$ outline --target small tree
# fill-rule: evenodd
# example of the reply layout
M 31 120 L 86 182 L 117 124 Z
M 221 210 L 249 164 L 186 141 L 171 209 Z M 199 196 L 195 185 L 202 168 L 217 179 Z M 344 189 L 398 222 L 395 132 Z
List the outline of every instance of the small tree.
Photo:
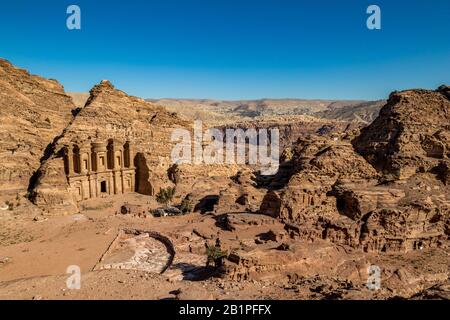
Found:
M 180 209 L 184 214 L 191 213 L 193 209 L 192 199 L 191 201 L 190 195 L 187 195 L 182 201 L 180 205 Z
M 156 196 L 156 200 L 161 204 L 166 205 L 170 204 L 175 194 L 175 187 L 168 187 L 164 189 L 161 188 L 159 192 Z
M 216 246 L 206 244 L 206 250 L 205 254 L 207 255 L 207 267 L 209 267 L 213 263 L 215 268 L 219 268 L 221 267 L 223 263 L 223 259 L 227 256 L 227 252 L 223 251 L 216 241 Z

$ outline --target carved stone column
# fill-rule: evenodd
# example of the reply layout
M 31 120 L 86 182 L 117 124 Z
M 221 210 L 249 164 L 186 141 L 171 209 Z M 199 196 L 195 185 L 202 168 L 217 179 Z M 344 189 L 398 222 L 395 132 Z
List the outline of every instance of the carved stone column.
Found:
M 74 175 L 74 171 L 73 152 L 73 147 L 70 143 L 69 145 L 65 146 L 64 150 L 65 154 L 66 162 L 66 173 L 68 176 L 72 176 Z

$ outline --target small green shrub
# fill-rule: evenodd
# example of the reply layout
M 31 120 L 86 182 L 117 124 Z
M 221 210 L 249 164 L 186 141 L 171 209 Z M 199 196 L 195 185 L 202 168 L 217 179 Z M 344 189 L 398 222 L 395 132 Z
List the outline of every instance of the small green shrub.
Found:
M 220 266 L 221 264 L 222 259 L 226 257 L 227 253 L 220 248 L 216 246 L 207 246 L 206 250 L 207 260 L 207 264 L 208 266 L 212 264 L 216 267 L 216 268 Z
M 190 213 L 193 211 L 193 204 L 188 194 L 182 201 L 180 206 L 180 210 L 185 214 Z
M 156 199 L 158 203 L 166 205 L 171 203 L 175 194 L 176 189 L 174 188 L 176 187 L 168 187 L 164 189 L 161 188 L 159 192 L 156 196 Z

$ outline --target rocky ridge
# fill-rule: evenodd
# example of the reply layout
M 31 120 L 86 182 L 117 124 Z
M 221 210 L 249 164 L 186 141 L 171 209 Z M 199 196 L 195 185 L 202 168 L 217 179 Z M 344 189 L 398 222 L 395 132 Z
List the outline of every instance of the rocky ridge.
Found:
M 22 194 L 27 191 L 34 173 L 39 169 L 41 163 L 49 154 L 52 142 L 60 135 L 73 118 L 72 111 L 76 108 L 72 101 L 71 97 L 66 94 L 63 87 L 56 81 L 29 74 L 27 71 L 15 67 L 6 60 L 0 59 L 0 120 L 2 124 L 0 128 L 0 189 L 4 193 L 15 193 Z
M 449 245 L 449 230 L 450 194 L 447 183 L 448 173 L 448 143 L 450 102 L 447 95 L 449 87 L 441 87 L 438 91 L 411 90 L 393 93 L 377 119 L 352 140 L 346 135 L 332 141 L 315 137 L 309 140 L 301 140 L 297 142 L 291 162 L 292 170 L 288 183 L 279 190 L 272 190 L 266 195 L 260 211 L 285 221 L 292 235 L 306 240 L 323 239 L 368 251 L 381 252 L 404 252 L 432 247 L 445 248 Z

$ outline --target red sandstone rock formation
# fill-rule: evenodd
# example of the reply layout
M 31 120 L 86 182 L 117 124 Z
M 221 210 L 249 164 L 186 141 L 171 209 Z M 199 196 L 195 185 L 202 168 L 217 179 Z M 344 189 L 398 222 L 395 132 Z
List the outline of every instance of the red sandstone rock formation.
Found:
M 450 144 L 450 100 L 445 94 L 449 90 L 444 87 L 436 91 L 422 90 L 409 90 L 401 92 L 394 92 L 390 97 L 388 102 L 382 109 L 378 118 L 370 125 L 362 130 L 361 135 L 352 142 L 356 150 L 362 155 L 376 168 L 393 179 L 406 179 L 418 172 L 426 172 L 438 166 L 440 162 L 449 160 Z
M 50 146 L 54 139 L 61 134 L 72 118 L 72 110 L 76 108 L 70 97 L 66 95 L 63 88 L 57 81 L 31 75 L 26 71 L 15 67 L 5 60 L 0 58 L 0 186 L 2 192 L 14 192 L 23 193 L 28 187 L 35 171 L 39 169 L 41 160 L 43 160 L 51 153 Z
M 448 87 L 442 87 L 438 91 L 412 90 L 392 94 L 389 101 L 373 124 L 363 129 L 361 133 L 353 142 L 357 154 L 348 140 L 336 141 L 316 138 L 298 141 L 291 162 L 293 169 L 289 182 L 281 190 L 268 192 L 261 206 L 261 212 L 277 217 L 286 222 L 290 235 L 313 241 L 319 238 L 369 251 L 384 252 L 402 252 L 430 247 L 447 247 L 449 243 L 448 224 L 450 205 L 448 182 L 450 111 L 450 103 L 447 95 Z

